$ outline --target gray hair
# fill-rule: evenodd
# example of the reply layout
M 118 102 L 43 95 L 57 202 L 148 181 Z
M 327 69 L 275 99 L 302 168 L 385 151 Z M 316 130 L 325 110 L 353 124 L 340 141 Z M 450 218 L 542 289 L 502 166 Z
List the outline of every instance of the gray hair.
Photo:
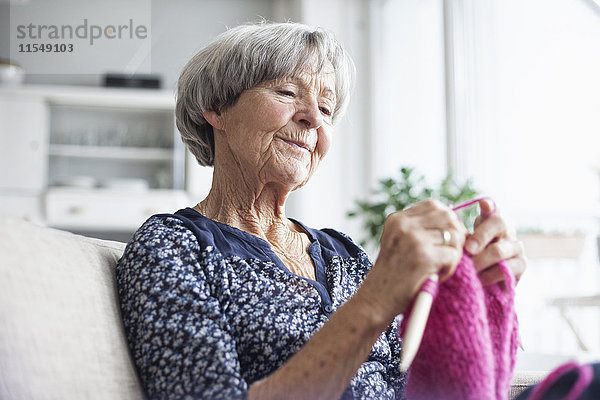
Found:
M 310 68 L 314 70 L 316 61 L 316 72 L 320 72 L 327 62 L 331 63 L 335 72 L 335 85 L 336 105 L 332 115 L 334 124 L 343 114 L 347 105 L 354 75 L 354 65 L 350 57 L 330 32 L 296 23 L 262 23 L 242 25 L 228 30 L 220 35 L 210 44 L 194 56 L 183 69 L 177 87 L 176 123 L 184 143 L 200 164 L 207 166 L 214 165 L 214 135 L 212 127 L 202 115 L 206 110 L 219 112 L 226 107 L 233 105 L 244 90 L 254 87 L 263 82 L 293 76 Z

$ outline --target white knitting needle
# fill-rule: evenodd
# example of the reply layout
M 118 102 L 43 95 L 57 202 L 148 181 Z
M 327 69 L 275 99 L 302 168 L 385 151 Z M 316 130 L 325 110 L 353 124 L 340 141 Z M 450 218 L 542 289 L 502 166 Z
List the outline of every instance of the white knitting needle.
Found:
M 406 328 L 402 342 L 400 369 L 402 372 L 406 372 L 414 359 L 420 346 L 423 335 L 427 322 L 434 298 L 432 294 L 422 289 L 424 284 L 417 295 L 414 302 L 413 307 L 408 317 L 410 321 L 407 321 Z M 437 284 L 439 280 L 438 274 L 433 274 L 427 279 L 431 280 Z

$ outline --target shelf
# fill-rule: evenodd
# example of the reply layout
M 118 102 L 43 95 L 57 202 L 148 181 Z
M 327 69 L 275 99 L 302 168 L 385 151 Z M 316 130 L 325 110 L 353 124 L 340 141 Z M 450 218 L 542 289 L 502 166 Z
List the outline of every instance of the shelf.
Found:
M 83 158 L 105 159 L 124 160 L 155 161 L 173 161 L 173 149 L 134 147 L 120 147 L 98 146 L 91 146 L 52 144 L 49 147 L 49 155 L 60 157 Z
M 0 85 L 0 95 L 43 98 L 51 105 L 84 106 L 95 107 L 113 107 L 133 109 L 170 110 L 175 109 L 175 95 L 173 91 L 169 90 L 118 88 L 79 86 L 23 85 L 19 86 Z
M 13 133 L 7 146 L 1 146 L 0 156 L 9 178 L 0 183 L 0 205 L 23 215 L 29 215 L 47 225 L 82 232 L 134 232 L 150 215 L 160 212 L 172 212 L 189 204 L 184 187 L 186 156 L 185 147 L 178 137 L 174 119 L 175 97 L 172 90 L 167 90 L 39 85 L 24 85 L 12 87 L 0 85 L 0 130 Z

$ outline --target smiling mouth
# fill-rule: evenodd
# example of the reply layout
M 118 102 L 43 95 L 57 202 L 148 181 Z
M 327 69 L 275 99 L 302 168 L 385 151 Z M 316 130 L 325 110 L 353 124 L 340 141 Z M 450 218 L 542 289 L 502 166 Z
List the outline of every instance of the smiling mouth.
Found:
M 311 152 L 310 146 L 304 143 L 289 139 L 279 138 L 280 139 L 286 143 L 296 148 L 309 152 Z

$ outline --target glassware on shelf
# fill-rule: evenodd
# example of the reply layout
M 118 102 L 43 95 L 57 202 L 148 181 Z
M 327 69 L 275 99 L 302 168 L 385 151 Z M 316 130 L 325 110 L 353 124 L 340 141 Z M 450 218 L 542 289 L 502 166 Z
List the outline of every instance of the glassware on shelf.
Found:
M 55 184 L 57 186 L 77 188 L 94 188 L 98 186 L 98 182 L 96 178 L 89 176 L 71 176 L 69 177 L 64 177 L 56 179 Z
M 117 190 L 124 191 L 144 191 L 148 190 L 150 186 L 147 180 L 140 178 L 110 178 L 102 181 L 100 186 L 105 189 Z
M 159 169 L 156 173 L 154 177 L 157 189 L 158 188 L 162 188 L 160 189 L 169 188 L 171 185 L 171 176 L 170 172 L 166 169 Z
M 97 146 L 99 143 L 99 129 L 95 126 L 88 126 L 82 133 L 80 139 L 80 144 L 86 146 Z

